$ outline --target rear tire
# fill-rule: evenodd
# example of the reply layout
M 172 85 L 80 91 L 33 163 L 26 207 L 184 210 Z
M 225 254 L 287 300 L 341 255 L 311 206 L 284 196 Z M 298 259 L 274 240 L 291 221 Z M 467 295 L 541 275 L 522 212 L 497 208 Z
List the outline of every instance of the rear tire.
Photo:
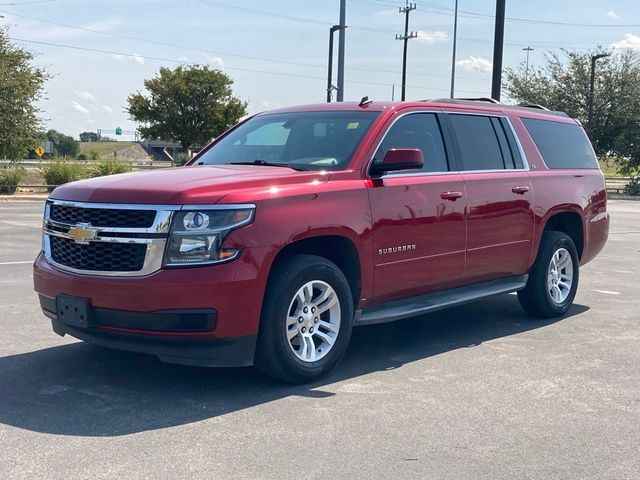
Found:
M 332 262 L 322 257 L 311 255 L 293 255 L 275 265 L 269 279 L 261 316 L 261 322 L 255 361 L 256 368 L 269 377 L 289 383 L 303 383 L 315 380 L 332 369 L 344 355 L 350 339 L 354 313 L 354 304 L 348 281 L 342 271 Z
M 544 231 L 536 260 L 530 272 L 526 287 L 518 293 L 518 299 L 524 310 L 535 317 L 550 318 L 559 317 L 566 313 L 572 304 L 577 290 L 579 275 L 579 261 L 577 251 L 573 241 L 567 234 L 557 231 Z

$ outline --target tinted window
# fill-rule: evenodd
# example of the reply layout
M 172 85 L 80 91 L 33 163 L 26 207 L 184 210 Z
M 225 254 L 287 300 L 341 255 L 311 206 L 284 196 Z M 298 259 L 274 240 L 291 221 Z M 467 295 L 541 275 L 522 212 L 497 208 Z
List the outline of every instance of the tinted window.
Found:
M 500 144 L 490 117 L 471 115 L 465 115 L 451 114 L 450 119 L 459 148 L 462 159 L 464 170 L 485 170 L 506 169 Z M 508 168 L 513 168 L 511 164 Z
M 197 159 L 197 164 L 221 164 L 251 162 L 262 160 L 273 163 L 303 167 L 316 170 L 335 170 L 345 168 L 366 132 L 378 116 L 380 112 L 358 111 L 331 111 L 329 112 L 301 112 L 258 115 L 233 130 L 214 144 Z
M 584 131 L 579 125 L 575 124 L 533 119 L 521 119 L 533 139 L 545 162 L 549 168 L 598 168 L 597 160 L 590 143 Z
M 397 148 L 404 148 L 421 149 L 424 159 L 424 167 L 419 171 L 430 172 L 443 172 L 448 171 L 448 162 L 440 128 L 435 114 L 417 113 L 403 116 L 396 121 L 386 134 L 374 157 L 374 163 L 382 161 L 386 152 L 390 149 Z

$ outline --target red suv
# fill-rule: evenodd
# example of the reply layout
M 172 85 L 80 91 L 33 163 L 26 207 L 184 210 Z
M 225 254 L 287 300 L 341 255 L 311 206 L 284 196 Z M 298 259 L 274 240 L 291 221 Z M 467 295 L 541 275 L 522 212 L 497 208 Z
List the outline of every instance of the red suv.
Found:
M 536 317 L 562 316 L 572 304 L 578 284 L 579 266 L 593 259 L 606 242 L 609 224 L 604 179 L 589 141 L 578 121 L 540 107 L 513 107 L 479 101 L 444 100 L 397 103 L 368 102 L 323 104 L 282 109 L 249 117 L 215 140 L 185 167 L 91 179 L 60 186 L 52 193 L 45 206 L 43 250 L 34 264 L 34 283 L 44 313 L 52 320 L 54 332 L 110 347 L 154 354 L 163 361 L 202 366 L 256 366 L 268 375 L 290 382 L 310 381 L 334 367 L 346 351 L 353 326 L 392 321 L 497 294 L 517 292 L 522 307 Z

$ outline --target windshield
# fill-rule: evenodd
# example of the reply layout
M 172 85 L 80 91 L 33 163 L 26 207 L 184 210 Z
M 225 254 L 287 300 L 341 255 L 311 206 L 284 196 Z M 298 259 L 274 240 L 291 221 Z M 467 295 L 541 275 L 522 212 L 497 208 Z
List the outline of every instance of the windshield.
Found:
M 352 156 L 364 135 L 380 112 L 360 111 L 331 111 L 329 112 L 304 112 L 261 115 L 251 119 L 231 132 L 198 157 L 196 164 L 247 164 L 266 165 L 270 164 L 291 166 L 292 168 L 318 170 L 337 170 L 346 168 Z

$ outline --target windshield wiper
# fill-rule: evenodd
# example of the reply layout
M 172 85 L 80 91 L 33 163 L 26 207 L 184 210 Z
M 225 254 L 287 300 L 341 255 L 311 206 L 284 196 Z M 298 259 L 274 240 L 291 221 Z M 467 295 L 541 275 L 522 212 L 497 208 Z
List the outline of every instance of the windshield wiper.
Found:
M 263 166 L 284 167 L 293 169 L 297 171 L 307 171 L 311 169 L 303 166 L 287 164 L 275 163 L 268 162 L 264 160 L 260 159 L 256 159 L 256 160 L 248 162 L 230 162 L 227 164 L 236 165 L 258 165 Z

